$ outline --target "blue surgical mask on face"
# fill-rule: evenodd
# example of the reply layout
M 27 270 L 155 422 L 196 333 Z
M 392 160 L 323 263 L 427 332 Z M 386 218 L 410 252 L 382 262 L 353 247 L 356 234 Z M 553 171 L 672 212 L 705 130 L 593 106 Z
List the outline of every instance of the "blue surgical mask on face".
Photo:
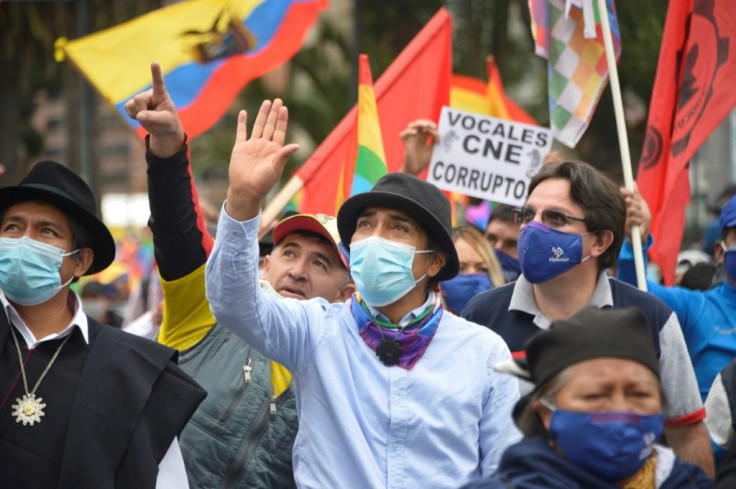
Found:
M 377 307 L 388 305 L 398 300 L 414 288 L 426 275 L 415 281 L 412 271 L 414 255 L 421 253 L 432 253 L 432 250 L 416 251 L 413 246 L 388 240 L 376 236 L 372 236 L 350 244 L 350 272 L 358 291 L 367 304 Z
M 721 241 L 721 245 L 724 251 L 724 269 L 727 275 L 730 279 L 732 283 L 736 284 L 736 246 L 729 248 L 725 241 Z
M 582 258 L 583 243 L 582 237 L 592 233 L 576 234 L 557 231 L 537 221 L 532 221 L 521 230 L 518 244 L 519 262 L 522 273 L 530 283 L 542 283 L 552 279 L 570 270 L 590 257 Z
M 577 466 L 608 481 L 617 481 L 633 475 L 645 464 L 653 450 L 653 445 L 662 433 L 664 425 L 664 418 L 662 414 L 642 415 L 630 412 L 575 412 L 558 409 L 542 403 L 553 410 L 549 430 L 550 436 L 562 452 L 564 457 Z
M 471 298 L 480 293 L 492 289 L 492 284 L 491 279 L 487 273 L 472 273 L 468 274 L 460 274 L 452 279 L 441 282 L 440 287 L 447 307 L 454 313 L 459 314 Z
M 0 288 L 8 299 L 19 304 L 29 306 L 43 303 L 55 296 L 62 288 L 70 283 L 74 277 L 62 285 L 59 272 L 64 256 L 75 254 L 78 250 L 68 253 L 61 249 L 23 236 L 19 238 L 0 238 Z

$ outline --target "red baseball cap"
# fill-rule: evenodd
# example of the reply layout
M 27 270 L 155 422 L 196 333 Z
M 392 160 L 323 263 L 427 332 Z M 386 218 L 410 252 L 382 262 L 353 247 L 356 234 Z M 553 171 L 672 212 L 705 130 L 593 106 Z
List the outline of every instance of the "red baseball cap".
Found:
M 321 235 L 331 243 L 345 268 L 349 269 L 348 261 L 346 257 L 340 250 L 340 238 L 337 226 L 337 221 L 335 217 L 322 214 L 296 214 L 280 221 L 273 229 L 273 242 L 276 247 L 284 237 L 296 231 L 309 231 Z

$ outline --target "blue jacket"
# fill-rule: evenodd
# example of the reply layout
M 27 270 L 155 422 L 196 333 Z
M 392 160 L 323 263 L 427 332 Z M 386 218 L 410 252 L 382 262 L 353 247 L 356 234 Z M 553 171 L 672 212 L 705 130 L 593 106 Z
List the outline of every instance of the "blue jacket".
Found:
M 706 291 L 692 290 L 681 287 L 666 287 L 648 279 L 647 283 L 649 292 L 661 299 L 674 310 L 678 318 L 695 372 L 702 400 L 705 400 L 716 376 L 736 355 L 736 288 L 725 281 L 721 284 Z M 617 278 L 635 286 L 636 282 L 633 260 L 633 254 L 630 243 L 625 242 L 619 255 Z M 651 238 L 645 245 L 651 245 Z
M 557 455 L 552 447 L 543 438 L 526 438 L 520 442 L 508 448 L 502 457 L 498 470 L 491 478 L 478 480 L 463 487 L 463 489 L 603 489 L 617 489 L 617 487 L 576 466 Z M 669 475 L 657 489 L 707 489 L 713 487 L 713 482 L 698 467 L 676 459 Z

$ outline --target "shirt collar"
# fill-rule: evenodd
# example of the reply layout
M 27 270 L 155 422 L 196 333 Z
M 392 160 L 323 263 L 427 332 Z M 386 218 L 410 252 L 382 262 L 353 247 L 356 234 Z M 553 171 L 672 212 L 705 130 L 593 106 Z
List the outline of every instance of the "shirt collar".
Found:
M 511 311 L 520 311 L 528 314 L 534 316 L 533 323 L 538 327 L 542 329 L 549 329 L 550 322 L 539 310 L 535 300 L 533 291 L 532 284 L 526 280 L 524 276 L 520 275 L 515 283 L 508 310 Z M 609 277 L 607 272 L 603 271 L 599 275 L 596 287 L 588 305 L 599 308 L 608 307 L 613 307 L 613 296 L 609 281 Z
M 74 316 L 66 328 L 58 333 L 51 334 L 38 341 L 29 328 L 1 291 L 0 292 L 0 302 L 8 320 L 22 336 L 26 343 L 29 349 L 34 348 L 40 343 L 65 337 L 73 331 L 75 327 L 78 328 L 86 344 L 89 344 L 89 331 L 87 317 L 82 308 L 80 298 L 74 291 L 70 290 L 68 297 L 68 305 L 74 312 Z
M 421 305 L 411 311 L 398 322 L 398 326 L 404 326 L 408 324 L 413 320 L 420 316 L 429 306 L 435 302 L 436 298 L 434 290 L 430 290 L 426 301 Z M 371 314 L 376 318 L 385 321 L 390 322 L 389 319 L 374 307 L 366 303 Z

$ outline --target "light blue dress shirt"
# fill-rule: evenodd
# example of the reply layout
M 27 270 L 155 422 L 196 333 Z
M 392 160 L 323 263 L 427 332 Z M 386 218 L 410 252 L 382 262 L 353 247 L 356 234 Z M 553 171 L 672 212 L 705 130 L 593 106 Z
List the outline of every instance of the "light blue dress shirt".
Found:
M 257 230 L 259 217 L 241 223 L 227 216 L 223 206 L 215 245 L 206 267 L 207 296 L 216 320 L 264 354 L 288 368 L 293 373 L 300 424 L 294 448 L 295 481 L 301 488 L 456 488 L 476 478 L 492 475 L 505 448 L 520 439 L 510 414 L 519 396 L 517 379 L 492 371 L 492 364 L 511 359 L 509 349 L 497 334 L 445 311 L 435 336 L 424 354 L 411 370 L 383 365 L 359 335 L 348 302 L 331 304 L 321 298 L 302 301 L 270 295 L 259 287 Z

